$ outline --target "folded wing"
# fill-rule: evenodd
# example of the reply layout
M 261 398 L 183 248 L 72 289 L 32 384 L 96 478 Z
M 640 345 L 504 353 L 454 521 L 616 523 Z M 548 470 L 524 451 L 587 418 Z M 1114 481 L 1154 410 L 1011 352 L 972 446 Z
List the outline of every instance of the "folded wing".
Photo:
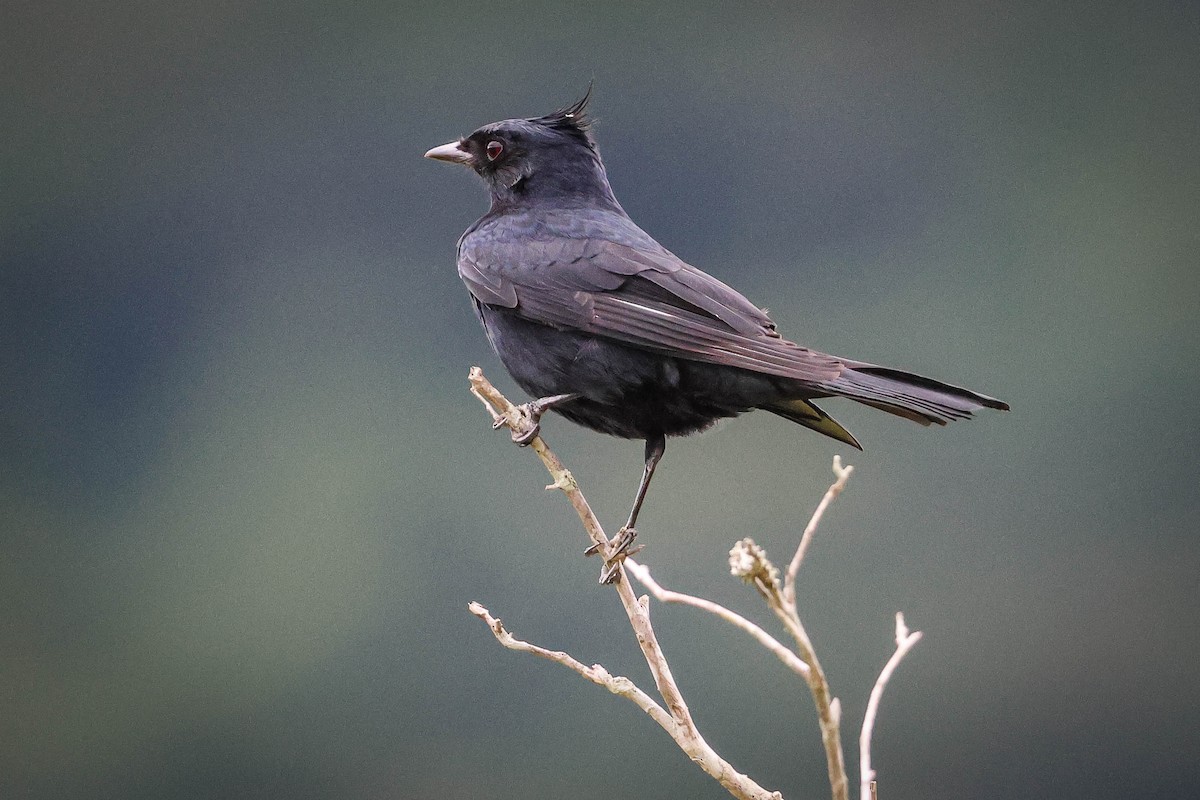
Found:
M 664 250 L 650 251 L 599 239 L 552 238 L 508 244 L 489 242 L 486 247 L 473 247 L 465 240 L 460 251 L 459 273 L 478 302 L 511 309 L 528 320 L 556 327 L 583 331 L 664 354 L 816 383 L 834 380 L 846 369 L 842 360 L 803 347 L 780 337 L 768 316 L 733 289 Z

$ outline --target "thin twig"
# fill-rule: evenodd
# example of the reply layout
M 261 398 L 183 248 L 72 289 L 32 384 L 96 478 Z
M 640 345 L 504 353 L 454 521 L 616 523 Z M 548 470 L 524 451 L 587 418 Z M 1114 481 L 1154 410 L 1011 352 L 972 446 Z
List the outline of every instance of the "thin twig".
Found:
M 922 633 L 918 631 L 909 632 L 901 612 L 897 612 L 895 639 L 897 648 L 882 670 L 871 692 L 859 737 L 860 759 L 860 799 L 865 800 L 869 797 L 873 800 L 876 796 L 875 773 L 871 765 L 871 742 L 874 726 L 883 692 L 895 669 L 911 649 L 922 638 Z
M 833 459 L 833 469 L 836 479 L 823 496 L 804 531 L 799 545 L 787 569 L 784 587 L 784 598 L 787 604 L 794 607 L 796 603 L 795 588 L 796 579 L 800 565 L 809 547 L 824 512 L 842 491 L 854 469 L 851 465 L 842 466 L 840 455 L 835 455 Z
M 789 669 L 806 679 L 810 668 L 791 651 L 759 626 L 733 611 L 712 601 L 666 589 L 651 577 L 648 567 L 627 558 L 625 565 L 627 572 L 631 574 L 649 590 L 653 596 L 661 602 L 688 605 L 708 612 L 746 632 L 779 658 Z
M 487 608 L 476 602 L 471 602 L 468 607 L 471 613 L 483 620 L 489 627 L 499 642 L 507 648 L 520 652 L 530 653 L 563 665 L 581 675 L 585 678 L 617 695 L 625 697 L 636 704 L 669 733 L 674 736 L 675 723 L 670 714 L 626 677 L 612 675 L 599 664 L 589 667 L 563 651 L 554 651 L 517 639 L 505 629 L 501 621 L 491 615 Z
M 781 794 L 767 790 L 736 770 L 716 753 L 700 734 L 673 676 L 650 623 L 648 599 L 635 597 L 623 565 L 618 564 L 618 577 L 614 585 L 661 696 L 675 725 L 669 732 L 682 750 L 706 772 L 736 797 L 757 800 L 781 800 Z M 550 487 L 563 490 L 579 516 L 589 537 L 606 554 L 610 554 L 610 542 L 571 474 L 538 435 L 529 443 L 554 480 Z M 497 426 L 504 425 L 518 435 L 530 432 L 533 423 L 520 408 L 512 403 L 489 382 L 478 367 L 472 367 L 469 376 L 472 393 L 482 401 Z

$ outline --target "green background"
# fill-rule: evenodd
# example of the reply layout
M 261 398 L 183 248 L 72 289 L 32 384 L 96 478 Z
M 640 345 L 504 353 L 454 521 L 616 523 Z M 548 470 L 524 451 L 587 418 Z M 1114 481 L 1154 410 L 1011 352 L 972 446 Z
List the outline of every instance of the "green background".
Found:
M 598 588 L 579 525 L 534 458 L 492 432 L 464 380 L 472 362 L 518 397 L 486 343 L 453 268 L 455 237 L 487 207 L 482 187 L 469 172 L 420 159 L 423 151 L 498 118 L 541 114 L 576 98 L 593 78 L 598 136 L 615 190 L 632 216 L 666 246 L 770 308 L 784 334 L 819 349 L 935 375 L 1009 400 L 1014 411 L 931 431 L 845 402 L 827 405 L 867 446 L 858 455 L 765 413 L 730 421 L 702 436 L 671 442 L 641 523 L 644 559 L 664 583 L 765 616 L 754 593 L 727 575 L 728 545 L 749 534 L 785 562 L 841 451 L 858 471 L 827 519 L 801 576 L 801 606 L 846 714 L 848 757 L 872 680 L 890 652 L 894 611 L 926 634 L 885 696 L 874 747 L 883 798 L 1181 796 L 1200 786 L 1200 544 L 1198 534 L 1200 295 L 1200 7 L 1193 3 L 628 4 L 17 3 L 6 7 L 0 40 L 0 796 L 28 798 L 725 797 L 640 711 L 556 666 L 501 650 L 465 605 L 479 599 L 520 635 L 652 685 L 611 591 Z M 657 608 L 657 630 L 704 733 L 735 766 L 789 797 L 828 796 L 811 699 L 772 657 L 735 632 L 683 608 Z M 626 511 L 640 467 L 641 445 L 599 437 L 551 417 L 544 431 L 611 526 Z

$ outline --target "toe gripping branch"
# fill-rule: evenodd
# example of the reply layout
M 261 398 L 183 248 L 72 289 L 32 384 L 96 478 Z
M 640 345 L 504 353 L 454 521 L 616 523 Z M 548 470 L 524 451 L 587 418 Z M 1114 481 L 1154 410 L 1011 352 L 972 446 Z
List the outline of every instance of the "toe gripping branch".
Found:
M 579 394 L 561 394 L 537 399 L 514 407 L 516 418 L 511 418 L 511 414 L 500 414 L 493 422 L 493 430 L 506 426 L 510 428 L 512 441 L 522 447 L 528 446 L 540 433 L 540 419 L 549 410 L 578 398 Z
M 642 550 L 644 545 L 632 546 L 637 534 L 636 529 L 631 527 L 622 527 L 614 539 L 610 541 L 599 581 L 603 585 L 609 585 L 620 579 L 621 572 L 620 567 L 624 560 Z M 593 556 L 601 553 L 601 545 L 593 544 L 584 551 L 584 556 Z

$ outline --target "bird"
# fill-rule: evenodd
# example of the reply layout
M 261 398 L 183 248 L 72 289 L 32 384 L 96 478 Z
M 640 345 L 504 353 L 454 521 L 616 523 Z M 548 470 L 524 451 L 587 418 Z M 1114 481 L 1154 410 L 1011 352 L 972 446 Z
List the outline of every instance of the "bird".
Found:
M 723 282 L 680 259 L 637 225 L 619 203 L 607 178 L 588 111 L 591 86 L 581 99 L 544 116 L 509 119 L 484 125 L 471 134 L 426 151 L 426 158 L 463 165 L 482 178 L 490 194 L 490 209 L 464 232 L 457 244 L 457 267 L 491 346 L 515 382 L 534 399 L 523 407 L 535 425 L 516 442 L 527 445 L 537 434 L 540 418 L 549 410 L 598 433 L 645 441 L 644 465 L 631 511 L 608 553 L 602 583 L 615 580 L 622 558 L 635 551 L 636 524 L 652 477 L 665 452 L 667 438 L 700 432 L 720 420 L 759 408 L 861 450 L 859 440 L 812 401 L 841 396 L 926 426 L 969 418 L 981 408 L 1008 410 L 1007 402 L 909 372 L 822 353 L 784 338 L 766 311 Z

